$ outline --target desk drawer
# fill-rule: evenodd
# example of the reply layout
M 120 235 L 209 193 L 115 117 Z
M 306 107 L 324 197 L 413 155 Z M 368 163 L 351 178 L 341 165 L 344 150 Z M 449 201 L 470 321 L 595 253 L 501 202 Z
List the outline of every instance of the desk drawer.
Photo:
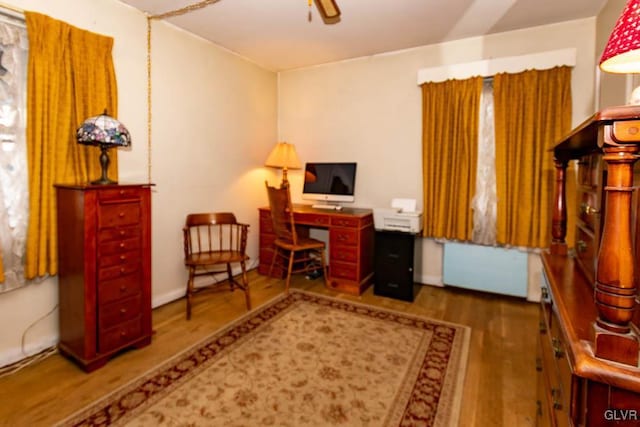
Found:
M 102 305 L 111 302 L 137 294 L 141 292 L 142 288 L 139 271 L 132 274 L 103 282 L 98 285 L 98 304 Z
M 566 351 L 564 339 L 559 327 L 559 322 L 556 313 L 553 313 L 549 338 L 551 342 L 551 348 L 555 363 L 555 367 L 559 380 L 558 384 L 561 391 L 559 396 L 562 409 L 566 414 L 570 414 L 571 396 L 571 391 L 572 373 Z
M 98 341 L 98 352 L 105 353 L 128 344 L 132 341 L 142 336 L 142 316 L 137 316 L 136 318 L 122 323 L 108 329 L 102 330 L 99 332 Z
M 315 225 L 319 226 L 328 227 L 330 222 L 330 218 L 328 215 L 324 215 L 312 213 L 294 213 L 295 222 L 297 223 L 311 226 L 315 226 Z
M 273 225 L 270 213 L 269 211 L 260 211 L 259 218 L 259 229 L 261 234 L 272 234 L 274 233 L 273 229 Z
M 595 267 L 599 243 L 596 239 L 596 236 L 591 231 L 579 225 L 576 230 L 576 258 L 579 266 L 589 281 L 593 281 L 595 277 Z
M 99 258 L 98 263 L 98 268 L 101 269 L 108 267 L 135 263 L 140 261 L 141 257 L 141 250 L 133 250 L 131 251 L 125 251 L 114 254 L 106 255 Z
M 360 222 L 359 218 L 349 217 L 332 217 L 331 220 L 331 224 L 332 226 L 343 227 L 349 227 L 356 228 L 359 226 Z
M 274 248 L 274 243 L 276 239 L 276 238 L 275 234 L 269 234 L 261 233 L 259 237 L 259 240 L 260 248 L 266 248 L 270 249 L 270 250 Z
M 604 167 L 602 156 L 598 154 L 588 154 L 579 159 L 578 166 L 579 164 L 578 173 L 578 183 L 583 186 L 596 187 L 600 185 L 602 181 L 602 175 Z
M 141 208 L 139 202 L 133 202 L 129 203 L 112 203 L 100 204 L 98 208 L 98 228 L 100 229 L 119 226 L 132 225 L 140 223 L 141 217 Z
M 139 226 L 135 225 L 130 227 L 123 227 L 104 229 L 98 232 L 98 244 L 111 241 L 135 238 L 139 238 L 141 235 L 141 230 Z
M 358 229 L 338 228 L 331 228 L 330 231 L 330 246 L 333 247 L 340 245 L 358 245 Z
M 106 329 L 136 317 L 142 313 L 141 293 L 130 298 L 123 299 L 113 303 L 107 304 L 99 308 L 98 313 L 99 319 L 99 329 Z
M 336 244 L 331 246 L 330 251 L 330 261 L 357 262 L 358 258 L 358 251 L 352 246 L 345 246 Z
M 358 280 L 357 264 L 352 264 L 340 262 L 330 262 L 330 274 L 332 278 L 339 278 L 351 280 Z
M 98 280 L 102 283 L 106 281 L 129 275 L 133 274 L 137 272 L 141 269 L 140 263 L 135 260 L 134 261 L 120 265 L 112 266 L 114 267 L 99 268 L 98 273 Z
M 580 194 L 579 208 L 578 216 L 587 226 L 590 230 L 596 232 L 598 227 L 600 227 L 601 217 L 600 212 L 601 212 L 600 208 L 601 204 L 597 192 L 585 191 L 581 191 Z
M 131 188 L 121 187 L 123 188 L 111 189 L 105 189 L 99 190 L 98 194 L 98 198 L 100 201 L 111 200 L 123 201 L 124 200 L 140 200 L 142 192 L 140 188 Z
M 101 243 L 98 247 L 98 257 L 101 258 L 108 255 L 118 254 L 139 249 L 141 245 L 140 243 L 140 239 L 135 237 L 130 239 L 116 240 L 104 243 Z

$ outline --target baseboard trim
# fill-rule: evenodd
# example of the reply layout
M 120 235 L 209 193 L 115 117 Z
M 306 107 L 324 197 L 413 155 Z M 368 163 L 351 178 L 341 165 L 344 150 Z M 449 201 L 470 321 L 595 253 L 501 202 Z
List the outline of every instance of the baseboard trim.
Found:
M 185 289 L 177 289 L 162 295 L 154 297 L 152 300 L 152 310 L 158 307 L 169 303 L 181 298 L 185 296 Z
M 444 287 L 443 278 L 441 275 L 424 275 L 420 277 L 420 283 L 428 285 L 440 287 Z
M 152 308 L 154 309 L 158 307 L 174 301 L 185 296 L 186 290 L 184 287 L 180 289 L 176 289 L 164 294 L 152 298 Z M 213 279 L 221 282 L 227 279 L 227 274 L 223 272 L 212 276 Z M 235 277 L 241 274 L 241 268 L 237 266 L 232 268 L 232 275 Z M 196 287 L 199 282 L 203 282 L 212 281 L 212 277 L 207 277 L 205 278 L 196 278 Z M 247 265 L 247 272 L 257 268 L 257 262 L 252 262 Z M 185 277 L 185 286 L 186 288 L 186 279 Z
M 25 347 L 24 352 L 22 348 L 15 348 L 9 349 L 1 354 L 0 355 L 0 368 L 17 362 L 39 353 L 48 348 L 56 347 L 59 341 L 59 336 L 50 336 L 42 339 Z

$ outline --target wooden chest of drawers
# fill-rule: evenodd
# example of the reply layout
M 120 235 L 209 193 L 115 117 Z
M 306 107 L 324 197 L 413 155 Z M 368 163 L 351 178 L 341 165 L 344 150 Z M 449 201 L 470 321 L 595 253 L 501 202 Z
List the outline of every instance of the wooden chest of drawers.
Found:
M 543 278 L 536 366 L 538 373 L 537 399 L 538 403 L 538 426 L 640 426 L 640 367 L 611 362 L 593 355 L 593 320 L 598 316 L 593 301 L 592 286 L 576 263 L 543 253 L 543 262 L 545 273 Z
M 57 221 L 58 225 L 60 348 L 61 352 L 70 357 L 87 371 L 96 370 L 118 351 L 131 346 L 141 347 L 150 343 L 152 331 L 151 324 L 150 189 L 149 185 L 74 186 L 57 185 Z
M 572 131 L 554 147 L 556 183 L 552 215 L 552 240 L 550 249 L 542 254 L 544 271 L 538 340 L 538 409 L 537 426 L 640 426 L 640 319 L 638 314 L 640 257 L 640 225 L 638 187 L 638 155 L 640 151 L 640 106 L 624 106 L 607 108 L 595 114 Z M 566 186 L 569 163 L 578 162 L 577 209 L 574 219 L 568 217 L 566 206 Z M 567 250 L 566 233 L 568 220 L 573 220 L 576 228 L 575 253 Z
M 305 205 L 295 205 L 294 210 L 294 216 L 297 227 L 298 234 L 302 236 L 308 236 L 310 228 L 328 229 L 329 235 L 328 249 L 329 255 L 329 284 L 332 288 L 349 294 L 360 295 L 372 282 L 373 276 L 374 232 L 372 211 L 368 209 L 358 209 L 346 208 L 338 212 L 317 210 Z M 268 274 L 273 256 L 273 242 L 275 238 L 273 231 L 269 208 L 259 208 L 259 247 L 260 253 L 258 270 L 259 274 Z M 283 277 L 284 271 L 274 269 L 273 277 Z

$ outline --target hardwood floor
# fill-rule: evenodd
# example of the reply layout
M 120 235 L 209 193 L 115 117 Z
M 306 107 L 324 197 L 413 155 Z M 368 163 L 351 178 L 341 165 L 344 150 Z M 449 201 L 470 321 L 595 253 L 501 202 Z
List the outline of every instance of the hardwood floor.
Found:
M 520 299 L 450 288 L 419 286 L 415 302 L 411 303 L 375 296 L 371 287 L 360 297 L 339 294 L 324 287 L 321 280 L 309 281 L 297 275 L 292 281 L 292 287 L 466 325 L 472 328 L 469 359 L 467 369 L 460 418 L 460 426 L 531 426 L 535 425 L 536 391 L 535 352 L 537 328 L 537 305 Z M 191 321 L 186 321 L 184 298 L 153 310 L 154 335 L 152 344 L 142 349 L 128 351 L 119 355 L 95 372 L 87 374 L 58 353 L 0 380 L 0 426 L 49 426 L 131 380 L 184 349 L 204 338 L 230 320 L 246 312 L 243 293 L 238 291 L 231 293 L 225 290 L 214 294 L 205 293 L 196 297 Z M 257 307 L 284 291 L 284 282 L 260 276 L 254 269 L 249 275 L 253 306 Z

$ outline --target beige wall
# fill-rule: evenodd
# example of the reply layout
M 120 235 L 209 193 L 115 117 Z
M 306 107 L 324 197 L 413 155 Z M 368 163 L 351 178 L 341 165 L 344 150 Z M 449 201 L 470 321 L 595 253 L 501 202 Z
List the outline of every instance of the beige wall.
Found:
M 595 19 L 591 18 L 506 33 L 440 44 L 282 73 L 280 77 L 279 106 L 281 138 L 295 144 L 302 161 L 358 161 L 355 207 L 387 207 L 393 197 L 417 198 L 422 206 L 421 173 L 421 94 L 417 81 L 418 69 L 509 56 L 514 56 L 565 48 L 576 48 L 577 62 L 572 74 L 573 100 L 573 123 L 577 124 L 593 113 L 595 64 L 594 59 Z M 442 280 L 442 246 L 429 239 L 422 239 L 422 245 L 419 249 L 422 259 L 416 263 L 416 279 L 424 283 L 440 284 Z M 301 171 L 291 171 L 292 198 L 300 200 L 302 181 Z
M 610 106 L 623 105 L 627 102 L 630 81 L 627 74 L 615 74 L 598 72 L 597 79 L 597 87 L 599 95 L 599 100 L 598 105 L 593 109 L 595 110 Z M 609 0 L 600 13 L 597 18 L 596 31 L 596 64 L 597 64 L 608 40 L 610 34 L 627 2 L 626 0 Z
M 257 259 L 257 206 L 267 201 L 263 194 L 263 180 L 275 175 L 261 166 L 276 138 L 276 75 L 211 44 L 166 24 L 156 22 L 153 26 L 153 114 L 151 162 L 152 168 L 151 180 L 155 185 L 152 198 L 152 290 L 154 306 L 182 296 L 185 288 L 186 274 L 183 264 L 181 228 L 187 211 L 230 210 L 235 212 L 240 220 L 250 223 L 252 236 L 249 247 L 252 259 Z M 34 10 L 83 28 L 115 37 L 114 57 L 119 93 L 119 118 L 131 131 L 133 142 L 132 150 L 119 152 L 120 182 L 147 182 L 148 159 L 147 138 L 146 18 L 141 12 L 113 0 L 6 0 L 3 2 L 25 10 Z M 21 341 L 24 334 L 26 352 L 31 353 L 57 343 L 58 336 L 57 303 L 57 279 L 53 279 L 0 296 L 0 366 L 22 358 Z

